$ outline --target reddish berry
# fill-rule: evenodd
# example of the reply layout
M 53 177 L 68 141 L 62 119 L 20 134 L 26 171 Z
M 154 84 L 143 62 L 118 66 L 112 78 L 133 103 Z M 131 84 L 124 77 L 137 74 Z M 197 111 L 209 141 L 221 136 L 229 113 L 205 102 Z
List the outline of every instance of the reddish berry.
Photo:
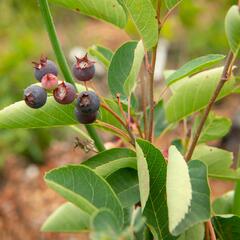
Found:
M 59 103 L 62 104 L 69 104 L 73 102 L 76 96 L 76 91 L 75 87 L 71 84 L 67 82 L 62 82 L 62 83 L 58 85 L 58 86 L 53 92 L 54 99 Z
M 94 122 L 95 122 L 96 118 L 97 120 L 98 111 L 90 113 L 84 113 L 80 111 L 79 110 L 76 106 L 75 109 L 75 115 L 78 121 L 83 124 L 90 124 Z
M 77 62 L 74 64 L 72 70 L 73 74 L 77 80 L 82 81 L 88 81 L 92 79 L 95 73 L 95 68 L 94 64 L 95 62 L 89 60 L 86 53 L 86 55 L 82 58 L 80 58 L 76 57 Z
M 100 105 L 100 101 L 99 97 L 94 93 L 96 92 L 90 91 L 83 91 L 85 92 L 81 92 L 77 100 L 76 107 L 79 111 L 79 112 L 87 114 L 90 113 L 94 113 L 99 110 Z
M 57 88 L 58 86 L 58 79 L 55 75 L 51 74 L 46 74 L 46 76 L 45 74 L 41 80 L 41 84 L 44 89 L 49 90 L 53 90 Z
M 36 85 L 32 85 L 28 87 L 24 90 L 24 98 L 25 102 L 29 107 L 37 109 L 38 108 L 42 107 L 46 103 L 47 99 L 47 94 L 45 90 L 41 87 Z
M 56 76 L 58 75 L 58 71 L 56 66 L 55 63 L 50 60 L 49 60 L 45 57 L 41 57 L 40 62 L 33 62 L 35 70 L 35 72 L 34 74 L 36 79 L 40 82 L 43 77 L 43 76 L 50 73 Z

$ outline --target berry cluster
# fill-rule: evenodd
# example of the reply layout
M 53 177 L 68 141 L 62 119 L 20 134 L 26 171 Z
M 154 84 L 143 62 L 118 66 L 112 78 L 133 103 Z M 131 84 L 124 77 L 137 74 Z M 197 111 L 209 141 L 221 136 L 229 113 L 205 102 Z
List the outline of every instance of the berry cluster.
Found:
M 41 86 L 35 85 L 31 85 L 24 90 L 24 99 L 26 103 L 29 107 L 36 109 L 42 107 L 46 103 L 47 99 L 47 91 L 52 91 L 54 99 L 61 104 L 69 104 L 73 102 L 77 98 L 75 109 L 75 114 L 77 119 L 80 123 L 87 124 L 93 123 L 97 119 L 98 112 L 100 105 L 100 100 L 98 96 L 94 92 L 90 91 L 86 91 L 82 92 L 78 95 L 75 88 L 72 84 L 63 81 L 59 83 L 57 75 L 58 75 L 58 70 L 54 62 L 44 57 L 41 57 L 40 62 L 33 62 L 35 70 L 34 74 L 36 79 L 41 82 Z M 76 62 L 73 66 L 72 71 L 74 76 L 78 81 L 82 81 L 85 83 L 93 78 L 95 71 L 94 62 L 88 60 L 87 54 L 82 58 L 76 58 Z

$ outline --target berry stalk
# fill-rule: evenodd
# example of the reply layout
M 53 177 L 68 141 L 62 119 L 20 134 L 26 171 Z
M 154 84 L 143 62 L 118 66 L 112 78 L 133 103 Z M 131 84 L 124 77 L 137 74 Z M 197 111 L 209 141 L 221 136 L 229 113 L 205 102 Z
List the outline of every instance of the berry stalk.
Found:
M 71 72 L 68 65 L 65 57 L 62 50 L 60 43 L 59 43 L 56 31 L 53 20 L 47 0 L 39 0 L 39 5 L 42 16 L 44 20 L 45 24 L 48 34 L 50 40 L 57 59 L 60 68 L 64 76 L 66 82 L 68 82 L 72 84 L 76 89 L 76 86 L 71 74 Z M 104 151 L 105 149 L 104 145 L 101 140 L 96 131 L 93 127 L 89 125 L 85 125 L 87 131 L 90 136 L 94 141 L 97 149 L 100 151 Z

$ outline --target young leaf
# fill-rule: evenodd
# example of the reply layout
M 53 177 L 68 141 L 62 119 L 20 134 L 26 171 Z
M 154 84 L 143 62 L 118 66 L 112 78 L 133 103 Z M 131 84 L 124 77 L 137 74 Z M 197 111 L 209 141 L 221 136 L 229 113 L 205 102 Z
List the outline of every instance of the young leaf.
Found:
M 121 232 L 121 225 L 119 225 L 119 222 L 117 218 L 119 216 L 115 216 L 109 209 L 106 209 L 102 208 L 93 215 L 91 222 L 91 228 L 93 231 L 92 237 L 91 239 L 95 240 L 104 239 L 108 239 L 109 236 L 111 236 L 111 239 L 116 240 L 117 240 L 119 235 Z
M 119 170 L 119 169 L 126 168 L 131 168 L 136 169 L 137 167 L 136 154 L 132 150 L 124 148 L 112 148 L 114 149 L 107 150 L 100 153 L 88 159 L 87 161 L 83 162 L 83 165 L 85 165 L 95 170 L 95 172 L 99 175 L 103 177 L 106 177 Z
M 234 196 L 234 192 L 233 190 L 226 193 L 220 197 L 215 199 L 212 206 L 213 208 L 213 210 L 216 215 L 229 214 L 233 214 L 233 208 Z
M 136 143 L 137 165 L 138 173 L 138 175 L 140 192 L 141 206 L 142 210 L 144 210 L 146 203 L 149 197 L 150 187 L 150 178 L 148 169 L 148 165 L 145 157 L 141 147 L 138 144 L 138 140 Z
M 153 47 L 157 44 L 158 40 L 158 25 L 156 17 L 156 12 L 150 0 L 123 0 L 124 4 L 132 18 L 135 25 L 138 30 L 140 35 L 143 40 L 144 45 L 147 50 L 151 49 Z
M 68 165 L 49 171 L 45 176 L 45 180 L 49 187 L 53 189 L 66 199 L 71 202 L 90 215 L 97 211 L 99 209 L 105 207 L 112 211 L 117 217 L 121 226 L 123 223 L 123 210 L 119 200 L 114 192 L 109 185 L 103 178 L 99 176 L 92 170 L 86 166 L 80 165 Z
M 239 9 L 237 5 L 235 5 L 231 7 L 228 12 L 225 19 L 225 30 L 228 40 L 228 42 L 233 53 L 237 55 L 240 49 L 240 16 Z
M 172 234 L 175 229 L 184 218 L 188 212 L 190 205 L 192 197 L 192 188 L 190 180 L 189 172 L 187 164 L 180 152 L 179 152 L 175 146 L 171 146 L 169 149 L 169 153 L 167 169 L 167 182 L 166 180 L 167 198 L 168 213 L 169 221 L 169 229 Z
M 192 227 L 183 233 L 177 240 L 204 240 L 205 232 L 204 224 L 202 223 L 198 223 L 200 224 L 197 224 Z
M 203 56 L 192 60 L 188 62 L 181 67 L 167 78 L 166 81 L 167 85 L 169 86 L 175 82 L 187 76 L 189 76 L 199 72 L 205 69 L 206 68 L 211 66 L 215 64 L 224 59 L 225 56 L 224 55 L 216 54 L 208 54 L 210 55 Z
M 173 8 L 178 2 L 179 2 L 183 0 L 164 0 L 165 2 L 166 7 L 169 9 Z
M 199 138 L 198 143 L 204 143 L 210 141 L 219 139 L 225 136 L 229 131 L 231 127 L 231 120 L 228 118 L 223 117 L 215 115 L 213 112 L 211 112 L 208 117 L 203 129 Z M 195 119 L 195 129 L 199 125 L 201 117 L 200 116 Z
M 146 161 L 148 169 L 150 181 L 150 190 L 148 199 L 143 210 L 143 216 L 146 217 L 146 223 L 150 229 L 154 236 L 156 240 L 166 239 L 171 240 L 176 238 L 169 233 L 168 226 L 168 212 L 166 198 L 166 177 L 167 165 L 165 160 L 162 154 L 157 148 L 147 141 L 140 139 L 137 140 L 138 151 L 137 156 L 140 155 L 140 158 L 145 158 L 140 161 Z M 141 179 L 139 178 L 140 195 L 141 193 Z M 138 171 L 143 170 L 141 167 Z
M 211 216 L 210 197 L 210 191 L 208 183 L 207 171 L 207 167 L 200 161 L 195 160 L 188 163 L 190 177 L 191 181 L 192 191 L 192 198 L 188 213 L 186 214 L 184 218 L 174 230 L 173 234 L 178 235 L 182 233 L 196 224 L 201 223 L 208 220 Z
M 89 215 L 82 210 L 71 203 L 65 203 L 55 210 L 48 218 L 44 223 L 41 229 L 41 231 L 46 232 L 80 232 L 89 230 L 89 226 L 90 222 Z
M 240 231 L 240 227 L 239 229 L 240 223 L 240 218 L 239 216 L 229 215 L 219 215 L 221 216 L 216 216 L 212 218 L 212 220 L 214 227 L 216 230 L 216 232 L 218 239 L 227 240 L 237 240 L 239 239 Z
M 143 50 L 142 41 L 139 42 L 135 41 L 130 41 L 123 44 L 114 54 L 111 61 L 108 74 L 108 85 L 113 96 L 116 97 L 116 94 L 119 93 L 121 94 L 121 98 L 125 98 L 130 95 L 134 88 L 137 77 L 143 57 L 144 52 Z
M 131 96 L 131 94 L 135 89 L 136 85 L 136 81 L 140 70 L 144 55 L 144 47 L 142 41 L 139 41 L 134 51 L 134 59 L 133 61 L 131 70 L 128 76 L 128 77 L 124 83 L 124 91 L 126 95 L 127 96 Z
M 84 14 L 90 16 L 94 17 L 98 19 L 106 21 L 115 25 L 121 28 L 125 27 L 127 21 L 127 17 L 125 12 L 123 8 L 118 2 L 117 0 L 105 0 L 83 1 L 70 1 L 54 0 L 50 0 L 50 2 L 55 3 L 62 6 L 70 9 L 79 11 Z
M 88 51 L 91 56 L 96 57 L 99 61 L 103 63 L 107 69 L 108 69 L 108 68 L 110 64 L 111 59 L 113 55 L 113 53 L 110 49 L 103 47 L 99 45 L 93 45 L 92 47 L 88 48 Z
M 193 76 L 189 80 L 184 82 L 170 98 L 167 103 L 165 107 L 166 111 L 166 115 L 169 122 L 175 122 L 180 120 L 204 108 L 208 103 L 220 79 L 222 72 L 223 68 L 221 67 L 205 71 Z M 218 98 L 218 100 L 231 93 L 234 87 L 234 79 L 232 78 L 225 84 Z
M 138 202 L 139 202 L 140 198 L 139 189 L 138 178 L 137 171 L 133 169 L 128 168 L 124 168 L 117 171 L 112 174 L 106 178 L 106 180 L 110 185 L 117 195 L 121 203 L 124 208 L 131 207 Z
M 197 146 L 193 154 L 192 159 L 196 159 L 201 161 L 205 163 L 208 167 L 208 175 L 209 177 L 222 179 L 229 180 L 239 180 L 240 178 L 240 172 L 232 169 L 230 168 L 232 164 L 233 158 L 233 157 L 232 153 L 221 149 L 204 145 L 200 145 L 198 146 Z

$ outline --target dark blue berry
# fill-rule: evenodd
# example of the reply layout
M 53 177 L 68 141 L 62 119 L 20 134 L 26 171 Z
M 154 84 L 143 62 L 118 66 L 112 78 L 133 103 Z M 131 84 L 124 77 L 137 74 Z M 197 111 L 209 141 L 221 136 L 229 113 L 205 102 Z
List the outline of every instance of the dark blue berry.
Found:
M 76 91 L 75 87 L 71 84 L 67 82 L 62 82 L 62 83 L 58 85 L 58 86 L 53 92 L 54 99 L 59 103 L 62 104 L 69 104 L 73 102 L 76 96 Z
M 47 99 L 47 94 L 45 90 L 41 87 L 36 85 L 32 85 L 28 87 L 24 90 L 24 99 L 26 103 L 29 107 L 34 108 L 36 109 L 41 107 L 46 103 Z
M 99 97 L 94 93 L 96 92 L 90 91 L 83 91 L 85 92 L 81 92 L 77 99 L 76 108 L 77 108 L 79 112 L 87 114 L 90 113 L 94 113 L 99 110 L 100 105 L 100 101 Z
M 35 72 L 34 74 L 36 79 L 41 82 L 42 78 L 47 74 L 52 74 L 56 76 L 58 75 L 58 72 L 57 67 L 53 61 L 47 59 L 42 57 L 39 63 L 35 62 L 33 62 L 35 70 Z
M 88 81 L 92 79 L 94 77 L 95 73 L 95 69 L 94 62 L 90 61 L 87 56 L 87 54 L 82 58 L 80 58 L 76 57 L 77 62 L 73 65 L 72 70 L 73 74 L 77 80 L 82 81 Z
M 75 107 L 75 114 L 76 118 L 80 123 L 85 124 L 90 124 L 94 122 L 95 122 L 96 118 L 97 120 L 98 111 L 90 113 L 84 113 L 79 111 L 77 107 Z

